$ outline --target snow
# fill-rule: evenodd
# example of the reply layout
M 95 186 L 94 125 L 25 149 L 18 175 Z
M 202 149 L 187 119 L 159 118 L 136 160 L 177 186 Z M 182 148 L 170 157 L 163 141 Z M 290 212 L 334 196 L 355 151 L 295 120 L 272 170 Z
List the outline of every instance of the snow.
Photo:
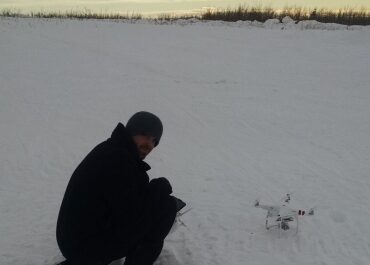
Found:
M 286 19 L 284 23 L 180 21 L 162 25 L 141 21 L 121 23 L 117 21 L 22 19 L 0 18 L 0 265 L 48 265 L 63 260 L 56 243 L 55 228 L 58 211 L 68 181 L 75 167 L 94 146 L 108 137 L 118 122 L 125 122 L 135 111 L 146 110 L 156 113 L 164 122 L 164 134 L 160 144 L 147 159 L 152 168 L 150 177 L 169 177 L 175 194 L 194 208 L 181 218 L 187 227 L 181 226 L 167 238 L 165 246 L 157 264 L 211 265 L 271 264 L 366 265 L 370 258 L 370 177 L 370 48 L 370 27 L 329 25 L 311 21 L 295 23 Z M 265 204 L 278 204 L 287 192 L 292 194 L 291 207 L 306 209 L 315 206 L 315 216 L 301 217 L 298 235 L 286 231 L 279 237 L 277 231 L 264 229 L 265 211 L 252 207 L 257 197 Z

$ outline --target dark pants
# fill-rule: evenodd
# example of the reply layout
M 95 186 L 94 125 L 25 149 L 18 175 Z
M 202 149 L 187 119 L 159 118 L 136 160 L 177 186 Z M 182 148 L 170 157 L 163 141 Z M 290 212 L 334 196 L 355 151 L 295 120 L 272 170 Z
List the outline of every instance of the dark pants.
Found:
M 89 246 L 93 245 L 88 242 L 77 252 L 64 249 L 60 247 L 62 253 L 65 257 L 67 259 L 63 265 L 106 265 L 114 260 L 126 257 L 125 261 L 125 265 L 152 265 L 161 253 L 163 246 L 165 237 L 167 236 L 174 222 L 176 215 L 176 201 L 172 196 L 168 196 L 160 201 L 160 204 L 156 206 L 153 212 L 152 220 L 147 220 L 150 222 L 149 226 L 150 228 L 147 234 L 140 238 L 135 238 L 134 230 L 132 237 L 135 239 L 130 241 L 134 243 L 128 247 L 128 251 L 123 249 L 123 247 L 108 239 L 105 245 L 98 248 Z M 62 242 L 58 242 L 60 246 L 65 244 Z

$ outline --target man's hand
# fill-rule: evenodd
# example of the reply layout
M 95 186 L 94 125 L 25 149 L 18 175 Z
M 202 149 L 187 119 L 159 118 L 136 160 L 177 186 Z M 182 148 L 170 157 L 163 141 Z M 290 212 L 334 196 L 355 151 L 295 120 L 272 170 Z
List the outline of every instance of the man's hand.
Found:
M 161 194 L 162 195 L 170 195 L 172 192 L 172 188 L 170 183 L 166 178 L 162 177 L 160 178 L 152 179 L 149 184 L 149 188 L 152 192 Z

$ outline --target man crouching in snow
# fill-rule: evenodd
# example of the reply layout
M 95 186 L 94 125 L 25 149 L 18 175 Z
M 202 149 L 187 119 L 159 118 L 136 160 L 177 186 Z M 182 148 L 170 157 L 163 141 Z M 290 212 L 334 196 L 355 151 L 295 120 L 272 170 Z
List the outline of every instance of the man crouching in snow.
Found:
M 79 165 L 73 174 L 68 184 L 60 210 L 57 225 L 57 241 L 60 249 L 66 260 L 60 264 L 67 265 L 106 265 L 114 260 L 125 257 L 125 265 L 152 265 L 161 252 L 165 238 L 168 234 L 174 222 L 176 215 L 176 200 L 171 194 L 172 188 L 167 178 L 160 178 L 149 181 L 147 172 L 151 167 L 142 160 L 159 144 L 163 129 L 160 119 L 152 113 L 146 112 L 138 112 L 130 118 L 125 127 L 122 123 L 118 124 L 109 139 L 96 146 Z

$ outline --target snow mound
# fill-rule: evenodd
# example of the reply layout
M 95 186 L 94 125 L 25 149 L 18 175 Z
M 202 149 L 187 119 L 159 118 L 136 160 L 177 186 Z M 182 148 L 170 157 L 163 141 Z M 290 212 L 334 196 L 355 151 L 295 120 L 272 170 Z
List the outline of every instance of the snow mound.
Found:
M 171 20 L 151 19 L 142 19 L 100 20 L 88 19 L 91 21 L 99 21 L 99 23 L 107 23 L 112 22 L 132 24 L 167 25 L 192 26 L 196 25 L 226 27 L 255 28 L 278 29 L 289 30 L 287 29 L 296 30 L 349 30 L 370 31 L 370 25 L 366 26 L 356 25 L 349 26 L 335 23 L 323 23 L 313 20 L 300 21 L 298 22 L 287 16 L 280 21 L 279 19 L 269 19 L 264 22 L 254 21 L 242 21 L 230 22 L 218 20 L 200 20 L 196 18 Z M 13 20 L 32 20 L 32 18 L 14 18 L 0 17 L 0 21 L 3 23 L 8 23 Z M 69 19 L 53 19 L 45 18 L 38 21 L 57 21 L 61 22 L 71 20 Z
M 194 18 L 190 19 L 168 20 L 140 20 L 130 21 L 126 20 L 126 22 L 135 23 L 140 23 L 164 25 L 179 25 L 183 26 L 194 25 L 219 26 L 236 27 L 241 27 L 254 28 L 252 27 L 271 29 L 278 29 L 315 30 L 370 30 L 370 26 L 363 26 L 357 25 L 349 26 L 340 24 L 332 23 L 323 23 L 313 20 L 302 21 L 298 22 L 294 20 L 291 17 L 287 16 L 280 21 L 279 19 L 269 19 L 264 22 L 254 21 L 238 21 L 234 22 L 218 21 L 213 21 L 201 20 Z
M 282 19 L 282 23 L 287 24 L 291 23 L 295 23 L 295 22 L 291 17 L 287 16 L 286 16 Z

